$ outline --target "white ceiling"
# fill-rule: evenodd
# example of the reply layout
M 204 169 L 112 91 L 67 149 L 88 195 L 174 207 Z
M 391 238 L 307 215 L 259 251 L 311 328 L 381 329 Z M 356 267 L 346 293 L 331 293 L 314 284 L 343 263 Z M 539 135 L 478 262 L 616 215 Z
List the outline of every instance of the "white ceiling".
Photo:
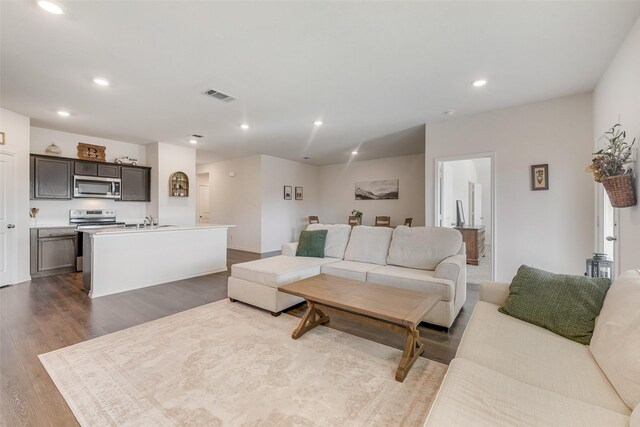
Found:
M 354 148 L 361 145 L 359 159 L 423 152 L 424 130 L 422 123 L 444 119 L 443 111 L 454 109 L 459 116 L 591 90 L 640 12 L 640 2 L 595 1 L 537 2 L 316 2 L 60 1 L 66 15 L 49 15 L 31 1 L 1 2 L 1 106 L 31 117 L 35 126 L 139 143 L 158 141 L 187 145 L 188 136 L 196 132 L 207 136 L 198 145 L 199 162 L 261 153 L 296 160 L 308 155 L 310 163 L 323 164 L 348 161 Z M 200 94 L 211 87 L 239 98 L 228 105 Z M 96 75 L 111 80 L 110 88 L 99 88 L 91 82 Z M 490 82 L 482 89 L 473 88 L 470 81 L 484 77 Z M 73 115 L 63 119 L 55 113 L 65 108 Z M 312 121 L 320 118 L 326 124 L 315 129 Z M 251 124 L 249 131 L 238 128 L 243 121 Z

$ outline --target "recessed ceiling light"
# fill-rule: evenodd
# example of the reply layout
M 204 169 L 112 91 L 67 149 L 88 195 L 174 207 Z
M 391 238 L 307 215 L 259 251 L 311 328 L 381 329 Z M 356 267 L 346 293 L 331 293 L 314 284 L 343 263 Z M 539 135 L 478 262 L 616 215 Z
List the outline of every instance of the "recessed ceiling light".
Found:
M 189 142 L 192 144 L 197 144 L 198 142 L 198 141 L 194 139 L 190 139 Z
M 357 155 L 358 153 L 358 151 L 356 150 L 354 150 L 350 153 L 353 155 Z
M 43 9 L 48 12 L 53 14 L 60 15 L 64 13 L 64 12 L 61 7 L 54 3 L 49 1 L 44 0 L 40 0 L 37 4 Z
M 240 125 L 241 128 L 245 130 L 249 129 L 249 125 L 244 123 Z
M 320 120 L 316 120 L 315 122 L 314 120 L 314 125 L 319 126 L 320 126 L 324 123 Z
M 108 80 L 101 78 L 97 77 L 93 79 L 93 82 L 97 85 L 105 87 L 110 85 L 110 83 Z
M 58 111 L 57 112 L 57 113 L 59 116 L 66 117 L 70 116 L 70 113 L 66 111 L 60 110 Z
M 476 80 L 472 82 L 472 85 L 475 87 L 481 87 L 487 84 L 487 81 L 483 79 L 479 79 L 481 80 Z
M 453 115 L 455 112 L 455 110 L 447 110 L 446 112 L 445 110 L 443 114 L 446 115 Z

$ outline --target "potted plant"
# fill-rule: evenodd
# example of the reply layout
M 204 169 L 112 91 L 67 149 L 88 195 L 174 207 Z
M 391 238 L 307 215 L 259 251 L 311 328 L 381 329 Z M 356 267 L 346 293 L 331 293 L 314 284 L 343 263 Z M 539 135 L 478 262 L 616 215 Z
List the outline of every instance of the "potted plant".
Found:
M 602 183 L 610 199 L 611 203 L 614 208 L 620 208 L 634 206 L 637 204 L 634 182 L 633 169 L 629 166 L 633 162 L 632 155 L 632 149 L 635 142 L 635 138 L 631 143 L 626 142 L 626 132 L 622 129 L 620 124 L 616 124 L 610 129 L 604 135 L 608 142 L 604 148 L 595 153 L 592 162 L 587 166 L 587 171 L 592 173 L 596 182 Z
M 353 211 L 352 209 L 351 215 L 355 217 L 359 225 L 360 224 L 361 226 L 362 222 L 362 212 L 356 209 L 354 209 Z

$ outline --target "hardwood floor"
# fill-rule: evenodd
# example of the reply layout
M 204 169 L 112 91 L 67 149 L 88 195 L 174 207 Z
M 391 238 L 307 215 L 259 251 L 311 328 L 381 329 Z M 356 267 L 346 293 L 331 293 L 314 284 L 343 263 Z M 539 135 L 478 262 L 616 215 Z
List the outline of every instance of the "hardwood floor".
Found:
M 0 289 L 0 425 L 69 426 L 78 424 L 69 408 L 38 359 L 38 355 L 215 301 L 226 298 L 229 271 L 103 297 L 92 300 L 82 290 L 82 276 L 77 273 L 34 279 L 30 282 Z M 425 325 L 420 326 L 421 337 L 425 345 L 424 357 L 448 364 L 453 357 L 478 296 L 477 285 L 469 285 L 467 300 L 458 318 L 448 333 Z M 330 327 L 401 349 L 405 343 L 402 335 L 332 314 Z M 241 251 L 228 250 L 228 265 L 275 255 L 274 253 L 260 255 Z M 302 304 L 286 311 L 290 314 L 301 317 L 306 305 Z

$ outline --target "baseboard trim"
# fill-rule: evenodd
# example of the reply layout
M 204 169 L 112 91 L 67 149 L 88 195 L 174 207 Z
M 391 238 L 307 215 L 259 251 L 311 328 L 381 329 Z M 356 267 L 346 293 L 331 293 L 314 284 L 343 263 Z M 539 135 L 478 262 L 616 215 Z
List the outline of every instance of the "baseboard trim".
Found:
M 254 248 L 249 248 L 236 246 L 228 245 L 227 248 L 229 249 L 243 251 L 259 254 L 261 254 L 261 251 Z

